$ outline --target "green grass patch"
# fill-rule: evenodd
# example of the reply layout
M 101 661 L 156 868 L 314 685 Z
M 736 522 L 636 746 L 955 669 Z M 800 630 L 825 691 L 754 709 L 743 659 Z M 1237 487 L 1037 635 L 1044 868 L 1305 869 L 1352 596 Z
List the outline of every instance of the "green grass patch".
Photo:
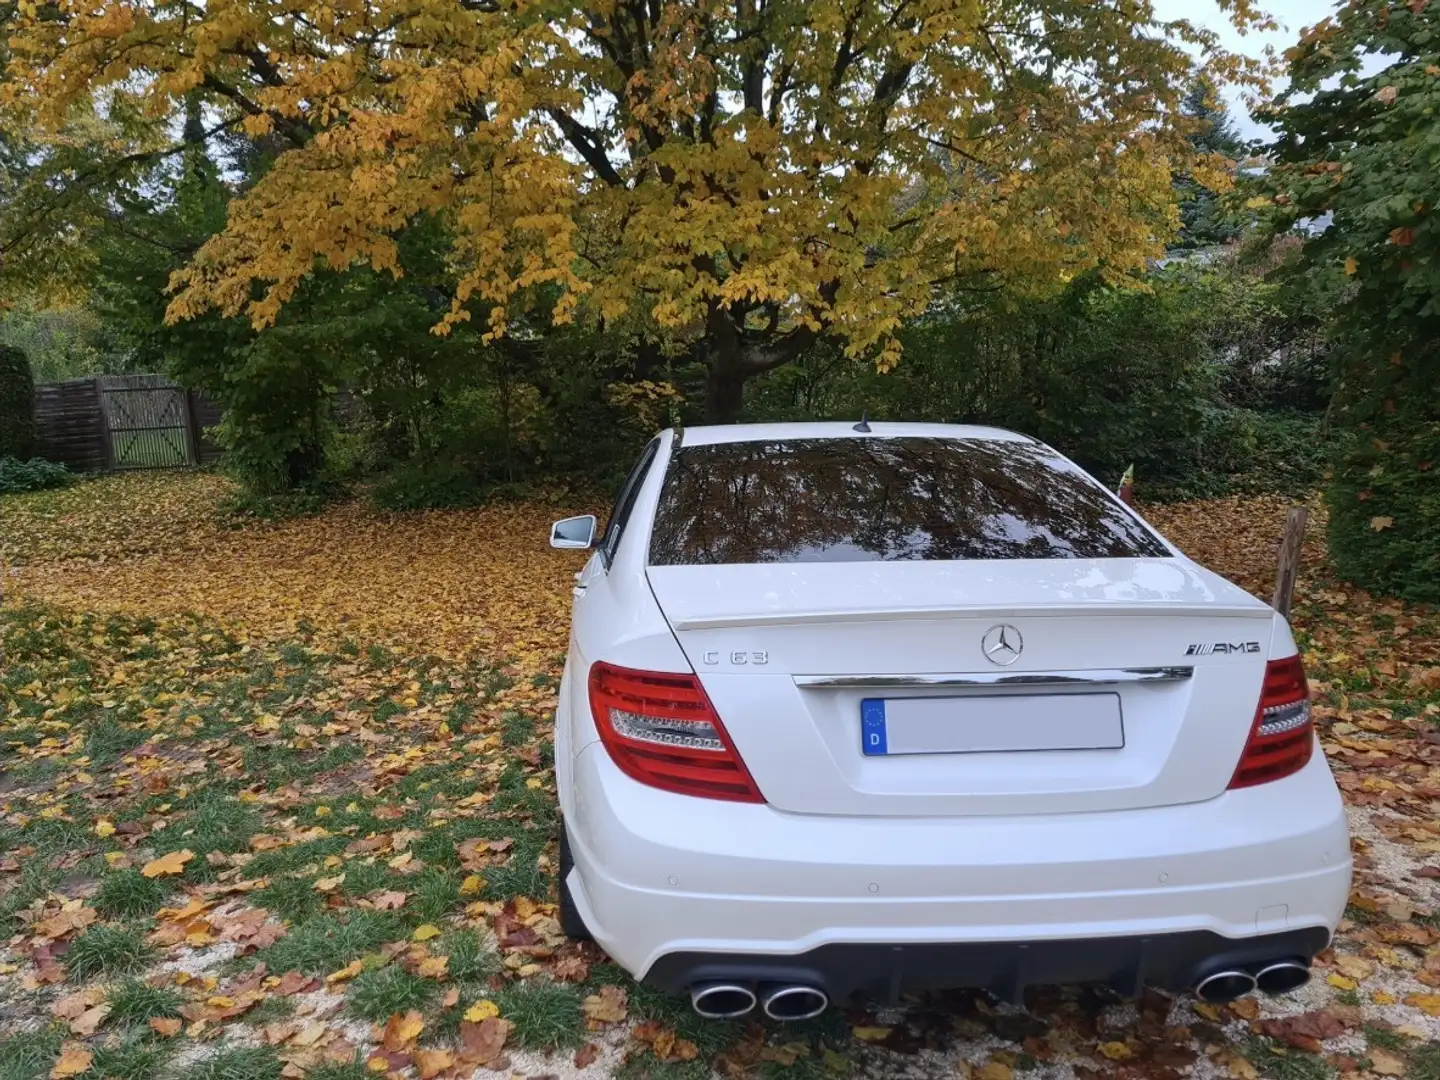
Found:
M 281 877 L 273 879 L 269 885 L 253 894 L 255 904 L 293 923 L 301 922 L 321 911 L 324 897 L 314 889 L 314 879 L 306 877 Z
M 96 924 L 82 931 L 72 942 L 62 961 L 70 979 L 80 983 L 96 975 L 114 976 L 130 974 L 141 970 L 154 954 L 139 931 L 128 928 Z
M 1250 1037 L 1243 1040 L 1240 1045 L 1242 1053 L 1262 1075 L 1273 1080 L 1330 1080 L 1335 1071 L 1319 1056 L 1294 1049 L 1264 1037 Z
M 436 952 L 448 956 L 447 972 L 450 978 L 458 982 L 480 982 L 499 972 L 503 968 L 499 955 L 488 947 L 477 932 L 465 928 L 447 933 L 441 940 Z
M 1440 1080 L 1440 1041 L 1432 1041 L 1415 1049 L 1407 1063 L 1407 1080 Z
M 274 1050 L 268 1047 L 227 1049 L 190 1066 L 182 1080 L 279 1080 L 282 1064 Z
M 297 1007 L 293 999 L 289 997 L 271 996 L 260 1002 L 243 1015 L 243 1021 L 254 1026 L 258 1026 L 283 1021 L 295 1014 Z
M 105 1000 L 111 1006 L 110 1021 L 121 1024 L 142 1024 L 155 1017 L 174 1017 L 179 1015 L 178 1009 L 183 1002 L 182 996 L 173 988 L 166 986 L 154 986 L 137 977 L 131 977 L 119 982 L 108 991 Z
M 408 937 L 404 923 L 391 913 L 354 912 L 347 921 L 330 914 L 316 916 L 293 928 L 290 933 L 256 956 L 273 972 L 296 970 L 316 975 L 328 974 L 386 943 Z
M 134 918 L 153 914 L 164 902 L 172 887 L 157 878 L 147 878 L 137 869 L 124 869 L 106 873 L 101 880 L 93 901 L 96 910 L 108 918 Z
M 440 986 L 437 982 L 415 975 L 396 965 L 391 965 L 376 970 L 364 972 L 354 979 L 346 995 L 346 1008 L 352 1015 L 377 1023 L 382 1022 L 392 1015 L 412 1009 L 423 1011 L 437 995 Z
M 143 1034 L 129 1037 L 117 1043 L 100 1043 L 94 1047 L 92 1064 L 86 1076 L 115 1080 L 152 1080 L 162 1072 L 164 1064 L 176 1052 L 175 1044 L 165 1040 L 152 1039 Z
M 1365 1031 L 1365 1037 L 1368 1046 L 1374 1047 L 1393 1052 L 1405 1052 L 1411 1044 L 1410 1040 L 1393 1031 L 1375 1026 L 1366 1026 Z
M 64 1038 L 63 1027 L 53 1024 L 41 1029 L 14 1033 L 0 1040 L 0 1080 L 40 1080 L 48 1076 Z
M 327 1062 L 307 1071 L 304 1080 L 375 1080 L 377 1074 L 367 1068 L 358 1055 L 354 1061 L 346 1063 L 333 1063 Z
M 534 981 L 510 983 L 495 994 L 494 999 L 501 1015 L 514 1025 L 513 1037 L 518 1045 L 532 1049 L 556 1049 L 577 1047 L 584 1041 L 585 1033 L 579 992 L 562 984 Z

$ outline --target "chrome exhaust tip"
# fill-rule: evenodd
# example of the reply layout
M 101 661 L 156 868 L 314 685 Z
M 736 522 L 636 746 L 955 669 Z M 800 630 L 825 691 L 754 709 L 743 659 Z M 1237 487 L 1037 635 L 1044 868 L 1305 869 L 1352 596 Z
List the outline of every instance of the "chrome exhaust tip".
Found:
M 1220 1004 L 1235 1000 L 1255 990 L 1256 986 L 1256 977 L 1243 970 L 1223 970 L 1205 977 L 1196 984 L 1194 992 L 1197 997 L 1206 1002 Z
M 1275 995 L 1289 993 L 1299 989 L 1308 983 L 1311 977 L 1310 966 L 1303 961 L 1295 959 L 1287 959 L 1271 963 L 1261 968 L 1255 975 L 1255 982 L 1259 989 L 1268 995 Z
M 764 1014 L 774 1020 L 785 1021 L 805 1020 L 819 1016 L 828 1008 L 829 1002 L 828 996 L 818 988 L 800 985 L 783 985 L 767 988 L 762 992 L 761 1001 Z
M 707 1019 L 732 1019 L 746 1015 L 754 1009 L 757 1003 L 757 997 L 753 989 L 743 984 L 726 982 L 707 982 L 694 984 L 690 988 L 692 1007 L 697 1014 Z

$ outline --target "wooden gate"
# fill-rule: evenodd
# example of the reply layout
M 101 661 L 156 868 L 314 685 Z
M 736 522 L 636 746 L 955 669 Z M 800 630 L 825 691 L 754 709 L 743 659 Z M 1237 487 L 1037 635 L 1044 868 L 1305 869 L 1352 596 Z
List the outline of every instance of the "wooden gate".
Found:
M 195 465 L 197 458 L 190 404 L 185 390 L 159 375 L 102 377 L 98 379 L 104 423 L 107 434 L 110 465 L 118 469 L 143 469 Z

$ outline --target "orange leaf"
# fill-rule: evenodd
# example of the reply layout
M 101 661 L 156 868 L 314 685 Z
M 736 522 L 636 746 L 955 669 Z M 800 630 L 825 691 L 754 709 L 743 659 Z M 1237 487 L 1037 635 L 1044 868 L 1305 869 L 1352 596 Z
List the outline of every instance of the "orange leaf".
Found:
M 49 1073 L 51 1080 L 60 1080 L 64 1078 L 77 1076 L 89 1070 L 93 1059 L 93 1054 L 84 1044 L 76 1042 L 66 1042 L 62 1045 L 61 1054 Z
M 412 1046 L 425 1026 L 421 1014 L 415 1010 L 410 1010 L 403 1014 L 395 1014 L 390 1017 L 385 1026 L 382 1038 L 382 1044 L 387 1051 L 398 1052 Z
M 146 864 L 142 870 L 143 877 L 152 879 L 162 876 L 182 874 L 185 866 L 195 855 L 188 848 L 179 851 L 171 852 Z

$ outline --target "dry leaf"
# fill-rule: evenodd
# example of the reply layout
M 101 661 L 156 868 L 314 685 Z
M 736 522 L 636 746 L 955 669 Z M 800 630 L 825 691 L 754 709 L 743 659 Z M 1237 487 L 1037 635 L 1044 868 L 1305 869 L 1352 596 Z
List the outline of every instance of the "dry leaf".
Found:
M 600 1055 L 600 1047 L 592 1042 L 584 1044 L 575 1054 L 573 1060 L 574 1066 L 579 1069 L 586 1069 L 597 1060 Z
M 170 875 L 178 875 L 182 873 L 186 864 L 195 856 L 188 848 L 178 851 L 174 851 L 147 863 L 142 869 L 142 874 L 147 878 L 154 878 Z
M 463 1015 L 464 1020 L 477 1023 L 499 1015 L 499 1009 L 491 999 L 480 999 L 468 1009 Z
M 1381 1076 L 1403 1076 L 1406 1072 L 1405 1062 L 1397 1056 L 1383 1049 L 1376 1047 L 1371 1047 L 1366 1053 L 1371 1062 L 1371 1071 Z
M 178 1034 L 183 1024 L 182 1019 L 169 1017 L 153 1017 L 148 1020 L 149 1028 L 161 1036 L 168 1038 Z
M 415 929 L 411 936 L 414 941 L 423 942 L 437 937 L 441 935 L 442 931 L 437 927 L 432 924 L 427 923 L 421 925 Z
M 81 1042 L 63 1042 L 59 1057 L 49 1073 L 51 1080 L 60 1080 L 64 1078 L 77 1076 L 88 1071 L 93 1060 L 93 1053 Z
M 431 1080 L 455 1064 L 455 1054 L 449 1050 L 421 1048 L 414 1051 L 411 1056 L 415 1067 L 421 1080 Z
M 386 1050 L 394 1052 L 404 1051 L 414 1044 L 425 1025 L 421 1014 L 415 1010 L 410 1010 L 403 1014 L 394 1014 L 388 1020 L 384 1028 L 381 1041 Z
M 593 1024 L 606 1023 L 619 1023 L 627 1018 L 627 991 L 618 986 L 606 985 L 601 988 L 598 994 L 589 996 L 582 1002 L 582 1010 L 588 1021 Z

